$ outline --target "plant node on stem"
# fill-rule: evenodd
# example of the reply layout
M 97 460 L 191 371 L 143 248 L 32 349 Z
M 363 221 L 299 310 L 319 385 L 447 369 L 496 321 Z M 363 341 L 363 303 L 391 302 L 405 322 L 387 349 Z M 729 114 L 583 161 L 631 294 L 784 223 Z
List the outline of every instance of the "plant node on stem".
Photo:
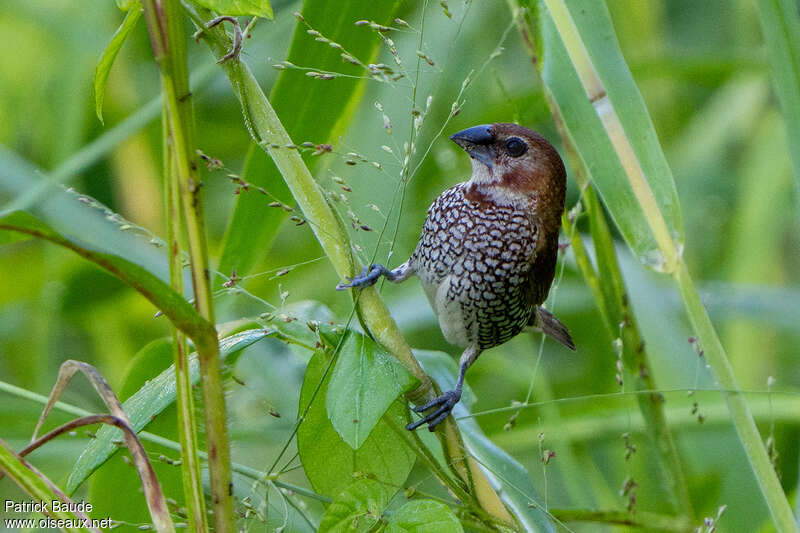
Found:
M 150 35 L 155 58 L 159 66 L 164 109 L 165 130 L 174 170 L 168 175 L 179 183 L 176 189 L 179 193 L 188 245 L 196 309 L 207 322 L 207 327 L 198 328 L 190 334 L 197 350 L 200 369 L 207 440 L 211 501 L 216 531 L 232 531 L 234 521 L 230 450 L 227 430 L 225 402 L 219 356 L 219 347 L 214 323 L 213 298 L 209 278 L 208 253 L 198 188 L 197 164 L 192 160 L 195 156 L 192 108 L 189 88 L 186 46 L 180 3 L 176 0 L 142 0 L 142 6 Z

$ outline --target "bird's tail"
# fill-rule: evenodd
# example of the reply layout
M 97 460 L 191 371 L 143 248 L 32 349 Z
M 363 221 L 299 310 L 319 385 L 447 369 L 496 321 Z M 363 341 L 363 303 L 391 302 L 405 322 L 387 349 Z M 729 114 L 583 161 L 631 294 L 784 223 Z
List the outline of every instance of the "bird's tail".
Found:
M 530 324 L 531 326 L 547 335 L 570 349 L 574 351 L 576 348 L 568 329 L 563 323 L 545 308 L 537 306 L 533 317 Z

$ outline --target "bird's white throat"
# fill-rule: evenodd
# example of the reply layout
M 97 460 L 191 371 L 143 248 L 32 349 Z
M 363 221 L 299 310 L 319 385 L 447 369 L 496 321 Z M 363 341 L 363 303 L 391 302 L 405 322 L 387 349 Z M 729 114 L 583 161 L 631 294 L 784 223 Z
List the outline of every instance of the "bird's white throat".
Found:
M 502 187 L 498 186 L 501 180 L 501 176 L 495 176 L 494 169 L 479 161 L 471 158 L 472 170 L 472 175 L 468 183 L 477 187 L 478 190 L 486 195 L 487 199 L 498 205 L 509 206 L 519 209 L 524 210 L 529 206 L 530 199 L 528 195 L 514 191 L 506 187 Z

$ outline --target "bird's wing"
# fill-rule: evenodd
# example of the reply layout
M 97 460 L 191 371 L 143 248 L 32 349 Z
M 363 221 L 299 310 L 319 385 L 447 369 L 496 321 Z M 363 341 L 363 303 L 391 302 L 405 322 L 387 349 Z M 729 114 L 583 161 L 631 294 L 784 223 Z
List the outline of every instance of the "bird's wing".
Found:
M 537 240 L 531 260 L 531 267 L 529 271 L 528 281 L 530 285 L 531 304 L 539 306 L 546 300 L 549 290 L 554 278 L 557 260 L 558 246 L 558 233 L 548 232 L 542 231 L 542 227 L 538 227 L 537 236 Z

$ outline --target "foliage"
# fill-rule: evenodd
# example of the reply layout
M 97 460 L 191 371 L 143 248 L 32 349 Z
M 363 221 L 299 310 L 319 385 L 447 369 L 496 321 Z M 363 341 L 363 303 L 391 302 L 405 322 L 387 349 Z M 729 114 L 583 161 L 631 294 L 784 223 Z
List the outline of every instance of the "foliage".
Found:
M 282 531 L 612 531 L 617 526 L 657 531 L 794 530 L 797 522 L 800 451 L 798 328 L 800 322 L 797 177 L 798 14 L 789 0 L 766 0 L 755 3 L 514 0 L 507 2 L 261 2 L 173 2 L 120 0 L 86 11 L 64 3 L 11 1 L 0 16 L 1 70 L 13 83 L 0 87 L 0 277 L 7 281 L 0 293 L 0 469 L 8 473 L 0 487 L 4 500 L 62 499 L 97 501 L 92 518 L 110 517 L 127 530 L 156 523 L 142 497 L 117 497 L 141 487 L 112 427 L 63 434 L 21 459 L 62 361 L 78 358 L 96 367 L 116 393 L 154 468 L 176 526 Z M 553 140 L 568 166 L 569 188 L 558 274 L 547 304 L 577 340 L 576 355 L 526 333 L 484 354 L 467 375 L 468 389 L 444 431 L 408 433 L 409 405 L 453 383 L 457 349 L 447 345 L 416 281 L 349 294 L 332 290 L 338 281 L 372 262 L 397 266 L 413 250 L 427 206 L 440 192 L 469 173 L 468 158 L 445 138 L 465 126 L 515 120 Z M 75 381 L 48 417 L 48 427 L 103 411 L 92 392 Z M 220 62 L 236 38 L 232 24 L 207 28 L 210 10 L 238 18 L 244 44 L 240 57 Z M 230 478 L 236 513 L 229 515 L 217 496 Z

